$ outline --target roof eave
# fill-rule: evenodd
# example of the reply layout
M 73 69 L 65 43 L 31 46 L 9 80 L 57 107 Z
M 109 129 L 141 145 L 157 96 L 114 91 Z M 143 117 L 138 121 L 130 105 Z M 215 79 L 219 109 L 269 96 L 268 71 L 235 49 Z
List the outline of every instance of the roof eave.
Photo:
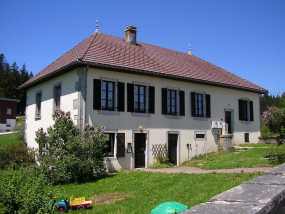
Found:
M 158 72 L 135 69 L 125 67 L 115 66 L 105 64 L 86 62 L 81 61 L 77 60 L 55 71 L 50 74 L 44 76 L 26 85 L 23 85 L 18 88 L 21 89 L 27 89 L 47 80 L 62 74 L 66 71 L 68 71 L 73 68 L 80 67 L 80 66 L 89 64 L 90 67 L 105 69 L 116 71 L 131 73 L 144 74 L 144 75 L 155 76 L 170 79 L 168 78 L 184 81 L 203 84 L 208 85 L 218 86 L 222 87 L 235 89 L 240 90 L 253 92 L 261 94 L 265 94 L 269 92 L 266 90 L 260 90 L 249 88 L 220 83 L 202 80 L 195 79 L 184 77 L 174 75 L 158 73 Z

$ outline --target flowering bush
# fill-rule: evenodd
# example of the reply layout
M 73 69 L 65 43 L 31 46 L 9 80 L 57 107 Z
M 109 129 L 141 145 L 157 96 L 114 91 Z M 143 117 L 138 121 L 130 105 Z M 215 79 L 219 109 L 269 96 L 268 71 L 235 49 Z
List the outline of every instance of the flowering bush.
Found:
M 285 108 L 283 107 L 280 108 L 276 107 L 269 107 L 268 110 L 263 112 L 263 119 L 265 123 L 265 124 L 270 130 L 270 131 L 276 135 L 278 144 L 282 143 L 282 142 L 285 137 Z
M 104 157 L 107 155 L 106 151 L 108 136 L 104 133 L 105 129 L 103 126 L 94 127 L 89 125 L 85 127 L 83 132 L 81 133 L 79 129 L 74 125 L 69 112 L 59 111 L 55 117 L 55 124 L 47 129 L 45 133 L 43 129 L 39 129 L 36 133 L 36 141 L 39 145 L 39 154 L 38 159 L 45 175 L 49 183 L 55 184 L 62 183 L 81 182 L 91 180 L 100 176 L 105 173 Z

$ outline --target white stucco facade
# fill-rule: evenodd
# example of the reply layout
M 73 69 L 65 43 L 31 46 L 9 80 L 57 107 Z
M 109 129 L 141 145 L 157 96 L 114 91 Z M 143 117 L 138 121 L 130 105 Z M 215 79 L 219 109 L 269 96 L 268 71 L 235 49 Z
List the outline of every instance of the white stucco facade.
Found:
M 82 69 L 87 76 L 86 81 L 86 97 L 81 104 L 75 100 L 79 100 L 81 96 L 85 97 L 84 90 L 80 92 L 75 84 L 79 81 L 78 69 L 73 70 L 32 87 L 28 89 L 27 93 L 26 122 L 26 139 L 29 146 L 33 147 L 37 147 L 35 140 L 35 131 L 42 127 L 46 130 L 50 126 L 54 123 L 53 117 L 54 105 L 54 87 L 59 84 L 61 86 L 60 109 L 64 111 L 70 111 L 75 124 L 78 125 L 79 121 L 80 109 L 84 112 L 82 118 L 84 124 L 103 125 L 107 128 L 107 133 L 113 133 L 115 137 L 117 133 L 124 133 L 125 138 L 125 157 L 116 157 L 116 152 L 117 138 L 114 139 L 114 156 L 107 159 L 108 167 L 115 169 L 132 169 L 136 167 L 135 142 L 137 134 L 144 134 L 145 138 L 144 153 L 144 163 L 143 167 L 147 167 L 154 162 L 154 149 L 153 145 L 159 144 L 169 146 L 169 138 L 175 136 L 176 146 L 175 154 L 172 154 L 175 159 L 175 164 L 179 165 L 197 155 L 212 152 L 218 151 L 219 140 L 218 137 L 218 130 L 211 130 L 211 121 L 225 121 L 225 111 L 230 112 L 231 118 L 231 126 L 234 144 L 240 144 L 245 142 L 245 133 L 248 133 L 249 143 L 257 143 L 260 135 L 259 98 L 258 93 L 216 86 L 206 85 L 184 81 L 175 80 L 151 76 L 90 68 L 86 72 L 86 68 Z M 124 100 L 126 110 L 118 112 L 102 111 L 93 109 L 93 79 L 98 79 L 125 83 Z M 127 112 L 127 83 L 153 86 L 155 89 L 155 103 L 154 114 L 144 114 Z M 185 116 L 171 116 L 162 114 L 162 88 L 168 88 L 177 90 L 181 90 L 185 92 Z M 191 92 L 210 94 L 211 108 L 211 118 L 206 118 L 193 117 L 191 113 Z M 253 102 L 253 121 L 243 121 L 239 120 L 239 99 L 245 99 Z M 36 94 L 40 92 L 42 96 L 41 109 L 41 117 L 36 119 Z M 205 137 L 199 139 L 195 138 L 195 134 L 201 134 Z M 131 144 L 132 151 L 128 152 L 128 148 Z M 85 85 L 85 79 L 80 83 Z M 85 89 L 84 85 L 81 89 Z

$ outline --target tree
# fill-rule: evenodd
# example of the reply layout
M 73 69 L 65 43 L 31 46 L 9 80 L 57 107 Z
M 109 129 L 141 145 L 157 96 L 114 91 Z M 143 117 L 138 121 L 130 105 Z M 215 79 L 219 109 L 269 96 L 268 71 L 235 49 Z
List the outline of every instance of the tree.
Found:
M 265 125 L 269 128 L 272 133 L 276 135 L 278 144 L 282 144 L 282 143 L 285 138 L 285 107 L 280 107 L 272 106 L 274 107 L 269 107 L 268 110 L 263 112 L 263 119 L 265 123 Z M 283 103 L 285 98 L 283 98 L 282 101 Z
M 27 71 L 24 63 L 23 65 L 20 71 L 19 72 L 19 67 L 18 67 L 16 62 L 15 62 L 10 66 L 8 62 L 6 60 L 4 54 L 0 54 L 0 97 L 7 98 L 15 99 L 19 99 L 20 101 L 17 106 L 17 114 L 22 115 L 24 114 L 26 103 L 26 92 L 22 90 L 18 90 L 18 87 L 24 83 L 32 77 L 34 77 L 32 73 Z

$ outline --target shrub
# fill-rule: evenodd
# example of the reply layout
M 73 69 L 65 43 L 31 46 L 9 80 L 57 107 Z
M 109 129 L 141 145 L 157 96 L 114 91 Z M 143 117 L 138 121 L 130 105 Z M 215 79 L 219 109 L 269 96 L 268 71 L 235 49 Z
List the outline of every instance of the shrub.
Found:
M 17 169 L 23 166 L 24 167 L 32 165 L 35 163 L 34 152 L 32 149 L 27 148 L 26 144 L 24 143 L 20 143 L 18 144 L 14 144 L 6 146 L 7 147 L 0 148 L 0 169 L 6 169 L 10 167 L 12 167 L 15 169 Z
M 39 154 L 38 159 L 48 182 L 53 184 L 64 183 L 81 182 L 91 180 L 100 176 L 105 173 L 104 157 L 107 155 L 106 151 L 108 135 L 104 134 L 105 128 L 101 126 L 94 127 L 89 125 L 85 127 L 83 133 L 74 125 L 69 112 L 67 113 L 60 111 L 55 117 L 55 124 L 47 129 L 45 133 L 43 129 L 39 129 L 36 133 L 36 141 L 39 145 Z
M 53 213 L 55 208 L 51 203 L 47 203 L 43 206 L 40 204 L 44 201 L 47 201 L 54 198 L 58 196 L 58 193 L 50 191 L 46 188 L 45 184 L 45 180 L 42 173 L 40 169 L 36 168 L 20 168 L 19 170 L 15 170 L 11 169 L 7 170 L 1 172 L 0 181 L 0 206 L 1 208 L 0 213 L 23 213 L 27 214 L 44 213 Z
M 154 168 L 152 169 L 159 168 L 168 168 L 173 166 L 172 163 L 169 162 L 169 158 L 167 156 L 167 148 L 166 144 L 164 144 L 162 149 L 159 150 L 158 153 L 155 158 L 157 160 L 154 163 L 149 166 L 149 168 Z
M 285 162 L 285 152 L 279 149 L 280 148 L 273 149 L 271 148 L 268 152 L 266 156 L 264 157 L 269 158 L 269 160 L 277 164 L 281 164 Z
M 16 135 L 19 141 L 24 142 L 25 140 L 25 123 L 17 123 L 15 127 L 14 128 L 15 133 L 16 131 Z

